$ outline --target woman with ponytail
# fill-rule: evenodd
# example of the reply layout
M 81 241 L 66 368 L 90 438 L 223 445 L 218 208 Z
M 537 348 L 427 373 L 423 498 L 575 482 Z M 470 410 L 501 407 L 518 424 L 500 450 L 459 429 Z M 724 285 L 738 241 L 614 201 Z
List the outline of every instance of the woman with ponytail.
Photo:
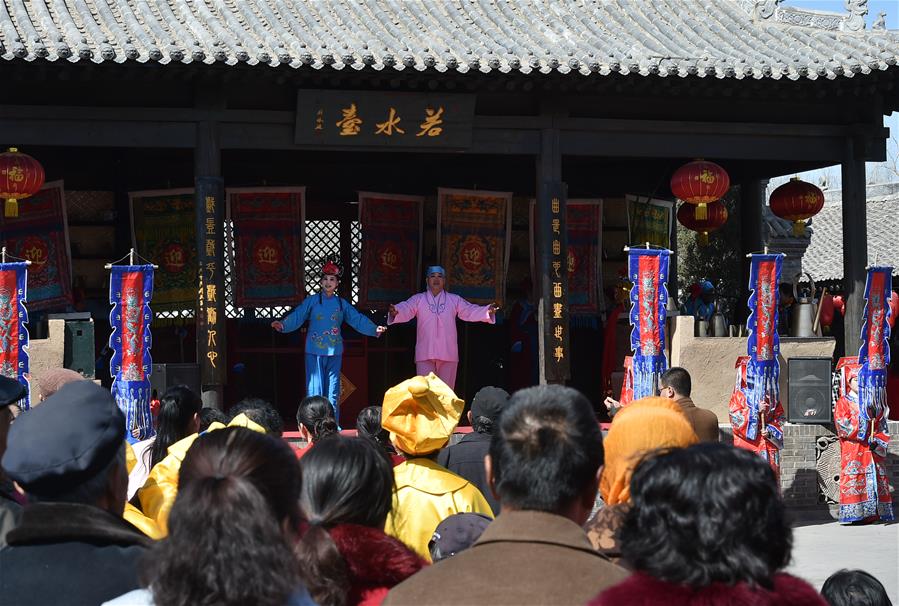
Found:
M 310 448 L 324 438 L 338 433 L 338 426 L 331 404 L 328 399 L 322 396 L 308 396 L 301 401 L 296 414 L 299 433 L 306 442 L 307 446 L 296 451 L 296 455 L 299 459 L 308 452 Z
M 156 434 L 147 440 L 135 444 L 133 448 L 137 462 L 129 475 L 128 499 L 132 498 L 135 492 L 143 486 L 152 468 L 165 457 L 170 446 L 187 436 L 198 432 L 199 416 L 202 406 L 201 398 L 185 385 L 177 385 L 168 389 L 160 399 L 160 408 L 155 420 Z
M 382 530 L 392 505 L 393 473 L 388 460 L 372 441 L 362 438 L 335 437 L 318 443 L 301 461 L 304 480 L 301 495 L 301 506 L 309 526 L 297 547 L 300 573 L 314 601 L 321 606 L 372 606 L 381 604 L 390 589 L 421 569 L 427 563 L 401 542 L 385 534 Z
M 201 435 L 188 450 L 180 469 L 179 490 L 168 521 L 169 535 L 157 544 L 148 555 L 141 578 L 147 589 L 129 593 L 106 604 L 110 606 L 142 604 L 160 606 L 187 606 L 196 604 L 278 606 L 313 606 L 299 579 L 293 547 L 300 520 L 298 504 L 301 482 L 299 466 L 287 443 L 280 439 L 240 427 L 229 427 Z

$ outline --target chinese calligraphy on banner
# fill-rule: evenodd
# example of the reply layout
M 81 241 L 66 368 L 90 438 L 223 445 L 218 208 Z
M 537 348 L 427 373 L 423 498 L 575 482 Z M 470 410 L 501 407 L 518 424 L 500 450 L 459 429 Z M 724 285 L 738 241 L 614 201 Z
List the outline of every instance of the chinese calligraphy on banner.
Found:
M 569 316 L 568 233 L 566 203 L 567 186 L 560 182 L 547 182 L 542 184 L 537 203 L 538 228 L 541 232 L 538 241 L 542 244 L 538 249 L 538 266 L 542 281 L 541 313 L 543 330 L 540 334 L 542 361 L 541 378 L 550 383 L 564 382 L 570 377 Z
M 28 319 L 25 303 L 27 296 L 28 268 L 26 262 L 16 262 L 12 263 L 0 263 L 0 375 L 16 380 L 26 387 L 25 397 L 17 402 L 10 402 L 17 404 L 21 410 L 28 410 L 30 406 L 30 375 Z
M 438 190 L 438 247 L 440 259 L 447 271 L 447 289 L 470 301 L 482 304 L 496 303 L 501 306 L 504 299 L 511 230 L 511 193 L 445 189 Z
M 222 385 L 226 384 L 225 333 L 226 316 L 225 312 L 223 231 L 224 227 L 224 183 L 221 177 L 196 177 L 196 219 L 198 226 L 198 264 L 194 270 L 199 276 L 199 286 L 197 294 L 197 350 L 201 373 L 201 382 L 204 386 L 213 385 Z
M 113 265 L 111 269 L 109 302 L 113 306 L 110 315 L 110 326 L 112 330 L 109 340 L 109 345 L 113 352 L 110 362 L 110 373 L 113 379 L 111 391 L 120 409 L 126 418 L 126 440 L 131 443 L 150 438 L 154 433 L 150 404 L 151 387 L 149 378 L 152 371 L 152 362 L 150 351 L 152 340 L 150 329 L 152 314 L 149 305 L 153 295 L 154 269 L 152 265 L 119 266 Z
M 260 188 L 228 189 L 229 211 L 233 221 L 235 242 L 234 285 L 234 300 L 237 307 L 263 307 L 281 305 L 297 305 L 304 297 L 304 270 L 303 255 L 305 188 Z
M 28 271 L 28 308 L 33 311 L 64 308 L 72 304 L 71 265 L 63 181 L 48 182 L 37 194 L 21 202 L 21 214 L 14 218 L 0 217 L 0 236 L 10 255 L 31 261 Z
M 359 192 L 359 210 L 362 229 L 362 255 L 360 281 L 359 307 L 365 309 L 380 309 L 393 301 L 402 300 L 420 287 L 422 277 L 421 270 L 422 197 Z
M 295 142 L 301 145 L 423 147 L 467 148 L 470 144 L 474 111 L 474 96 L 465 94 L 446 94 L 386 93 L 367 91 L 300 90 L 298 96 Z
M 194 310 L 196 306 L 197 272 L 196 225 L 193 190 L 188 189 L 133 192 L 129 193 L 134 244 L 138 254 L 160 266 L 154 277 L 154 305 L 156 312 Z
M 646 196 L 627 195 L 629 242 L 635 245 L 643 244 L 647 242 L 654 246 L 669 248 L 672 223 L 672 217 L 674 205 L 673 201 L 656 199 Z

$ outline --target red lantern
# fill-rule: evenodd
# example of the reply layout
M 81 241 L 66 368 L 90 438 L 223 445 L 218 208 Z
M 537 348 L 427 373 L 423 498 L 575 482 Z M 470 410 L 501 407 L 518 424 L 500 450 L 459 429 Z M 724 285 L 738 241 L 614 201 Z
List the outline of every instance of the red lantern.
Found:
M 775 189 L 770 196 L 769 203 L 772 213 L 777 216 L 793 222 L 793 235 L 798 237 L 804 235 L 806 226 L 805 221 L 821 211 L 824 205 L 824 195 L 821 189 L 814 185 L 803 181 L 794 176 L 791 180 Z
M 40 190 L 44 183 L 45 177 L 44 169 L 39 162 L 27 154 L 19 153 L 16 148 L 9 148 L 8 152 L 0 154 L 0 198 L 5 198 L 5 217 L 18 217 L 18 200 L 32 196 Z
M 728 218 L 728 212 L 726 207 L 722 201 L 716 200 L 707 205 L 707 217 L 703 219 L 696 218 L 692 211 L 692 206 L 688 204 L 682 204 L 677 212 L 677 220 L 688 229 L 699 232 L 698 239 L 699 246 L 706 246 L 709 242 L 708 233 L 717 230 L 725 224 Z
M 673 174 L 670 184 L 673 194 L 678 198 L 690 204 L 697 205 L 694 216 L 697 220 L 707 220 L 707 204 L 724 197 L 730 186 L 730 181 L 727 172 L 720 166 L 712 162 L 699 159 L 688 163 L 680 168 Z

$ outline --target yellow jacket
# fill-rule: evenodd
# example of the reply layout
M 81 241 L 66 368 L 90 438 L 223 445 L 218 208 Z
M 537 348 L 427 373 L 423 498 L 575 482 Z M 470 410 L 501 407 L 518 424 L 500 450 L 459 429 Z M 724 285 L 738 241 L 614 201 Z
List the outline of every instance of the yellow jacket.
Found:
M 177 493 L 180 467 L 190 447 L 200 434 L 192 434 L 173 444 L 167 449 L 167 456 L 153 467 L 143 487 L 137 493 L 143 515 L 156 525 L 159 536 L 154 538 L 164 538 L 167 534 L 167 520 Z M 227 425 L 245 427 L 264 434 L 265 429 L 250 420 L 241 413 Z M 205 432 L 213 431 L 226 427 L 222 424 L 214 421 Z M 126 515 L 126 519 L 146 530 Z M 142 526 L 148 526 L 145 521 Z
M 425 458 L 415 458 L 403 462 L 394 468 L 395 480 L 394 505 L 385 525 L 385 532 L 403 542 L 430 562 L 428 544 L 438 524 L 447 517 L 456 513 L 473 512 L 493 517 L 491 508 L 479 490 L 467 480 L 449 471 L 435 462 Z
M 152 539 L 161 539 L 163 535 L 155 521 L 147 517 L 138 509 L 130 503 L 126 503 L 123 514 L 123 518 L 139 529 L 139 530 Z M 126 443 L 126 464 L 127 472 L 130 474 L 137 462 L 135 454 L 130 444 Z

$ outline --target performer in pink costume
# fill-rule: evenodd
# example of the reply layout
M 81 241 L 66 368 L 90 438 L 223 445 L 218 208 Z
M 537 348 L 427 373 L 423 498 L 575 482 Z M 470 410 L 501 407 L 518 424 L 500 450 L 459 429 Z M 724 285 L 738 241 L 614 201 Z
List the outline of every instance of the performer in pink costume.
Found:
M 445 290 L 445 269 L 440 266 L 430 266 L 427 271 L 427 290 L 395 305 L 390 305 L 388 315 L 388 325 L 403 323 L 417 317 L 417 339 L 415 357 L 417 375 L 425 376 L 432 371 L 453 390 L 458 364 L 458 341 L 456 325 L 456 317 L 464 321 L 495 323 L 496 305 L 477 306 Z

